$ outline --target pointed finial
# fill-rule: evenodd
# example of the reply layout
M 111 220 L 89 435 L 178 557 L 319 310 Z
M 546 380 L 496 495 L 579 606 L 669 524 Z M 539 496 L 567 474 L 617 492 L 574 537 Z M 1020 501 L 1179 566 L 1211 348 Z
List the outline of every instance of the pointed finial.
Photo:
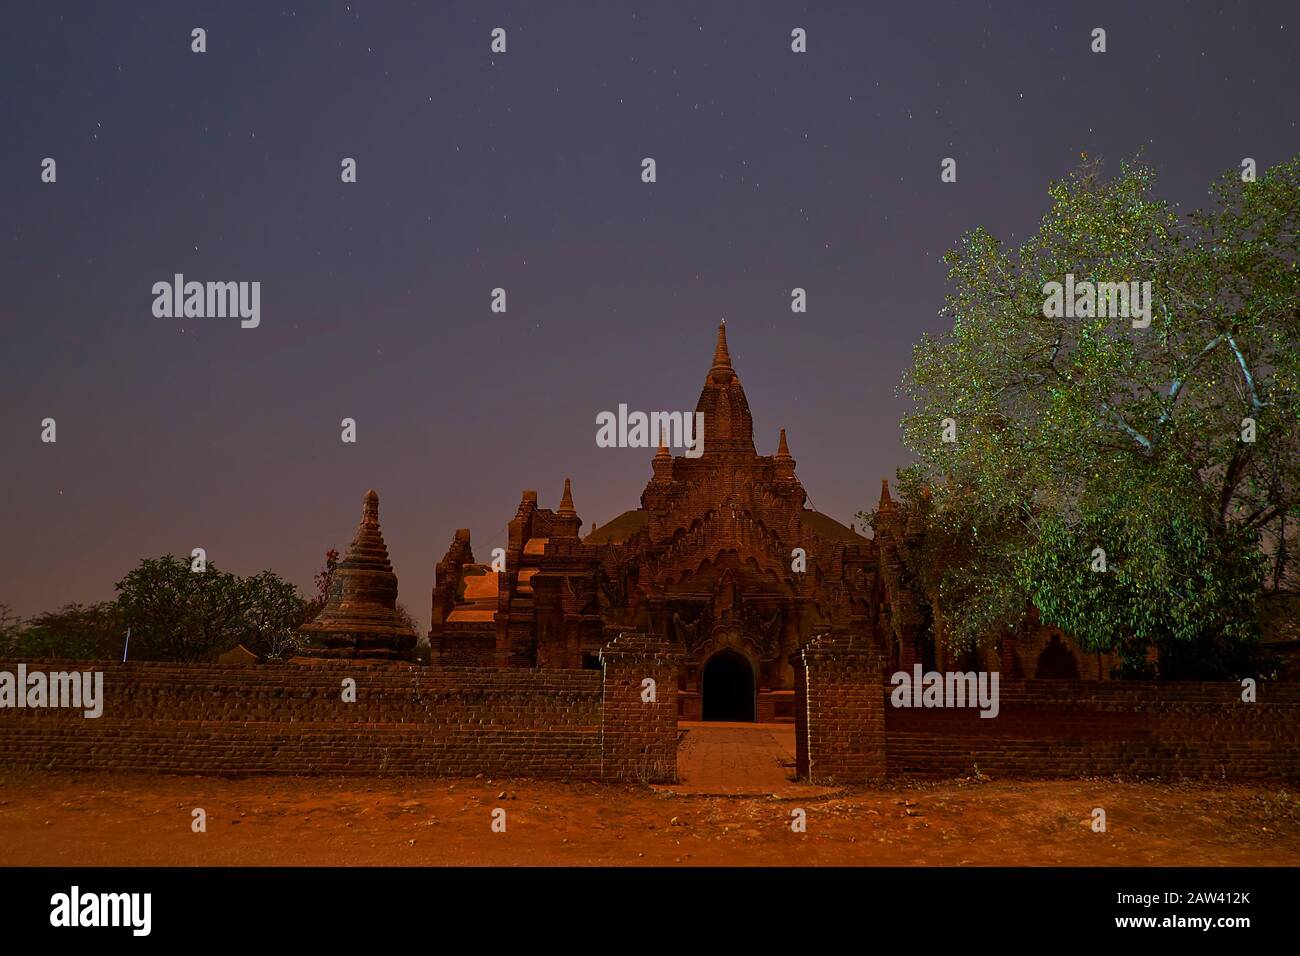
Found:
M 882 488 L 880 502 L 880 508 L 892 507 L 893 503 L 890 492 L 888 479 L 882 479 Z
M 658 458 L 665 458 L 670 457 L 667 447 L 666 440 L 664 434 L 664 426 L 661 424 L 658 430 L 659 440 L 658 450 L 656 456 Z
M 788 447 L 786 435 L 786 429 L 780 429 L 779 445 L 777 453 L 777 457 L 787 458 L 792 457 Z
M 721 367 L 732 368 L 726 337 L 725 318 L 720 323 L 718 330 L 713 367 Z
M 372 489 L 365 494 L 363 505 L 363 515 L 362 519 L 363 523 L 372 524 L 378 524 L 379 518 L 379 499 L 377 493 Z
M 572 516 L 576 514 L 571 492 L 570 479 L 566 477 L 564 485 L 564 489 L 562 499 L 557 514 L 564 516 Z

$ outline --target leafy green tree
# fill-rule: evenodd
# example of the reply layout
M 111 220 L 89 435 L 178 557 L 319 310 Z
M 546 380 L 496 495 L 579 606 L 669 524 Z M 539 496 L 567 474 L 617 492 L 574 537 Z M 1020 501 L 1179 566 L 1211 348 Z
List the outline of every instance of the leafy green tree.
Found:
M 240 642 L 263 658 L 280 659 L 293 656 L 299 648 L 298 629 L 304 622 L 307 606 L 294 586 L 270 571 L 265 571 L 239 581 L 240 600 L 243 608 L 242 632 L 237 641 L 231 641 L 229 646 Z
M 112 660 L 121 658 L 126 628 L 114 602 L 102 602 L 91 605 L 69 604 L 57 611 L 43 613 L 10 628 L 5 645 L 7 652 L 21 659 L 53 658 L 76 660 Z
M 131 628 L 131 658 L 193 662 L 227 649 L 237 643 L 242 632 L 244 609 L 236 576 L 220 571 L 210 560 L 202 572 L 191 571 L 191 561 L 169 554 L 157 559 L 145 559 L 116 584 L 119 595 L 117 601 L 126 622 Z
M 131 657 L 136 658 L 187 661 L 200 661 L 240 643 L 264 657 L 290 656 L 296 647 L 296 629 L 303 623 L 306 606 L 295 587 L 268 570 L 244 579 L 220 570 L 209 560 L 203 572 L 192 572 L 189 561 L 170 555 L 145 560 L 117 584 L 118 602 L 124 621 L 131 626 Z
M 1007 250 L 985 229 L 975 229 L 946 258 L 953 290 L 945 311 L 954 320 L 950 333 L 921 341 L 902 388 L 915 404 L 903 423 L 904 436 L 919 462 L 901 478 L 907 507 L 926 508 L 930 532 L 928 570 L 952 643 L 960 647 L 1022 628 L 1032 607 L 1042 622 L 1071 631 L 1087 649 L 1116 649 L 1135 672 L 1151 646 L 1160 650 L 1160 676 L 1226 676 L 1256 669 L 1256 602 L 1264 587 L 1289 582 L 1300 482 L 1300 260 L 1300 157 L 1265 171 L 1252 183 L 1230 173 L 1212 185 L 1210 208 L 1184 216 L 1154 195 L 1154 171 L 1129 162 L 1109 181 L 1090 163 L 1049 189 L 1052 204 L 1036 235 Z M 1151 283 L 1151 323 L 1143 329 L 1128 318 L 1060 315 L 1045 306 L 1051 282 L 1064 283 L 1068 273 L 1076 283 Z M 1106 571 L 1093 571 L 1097 549 L 1104 553 Z

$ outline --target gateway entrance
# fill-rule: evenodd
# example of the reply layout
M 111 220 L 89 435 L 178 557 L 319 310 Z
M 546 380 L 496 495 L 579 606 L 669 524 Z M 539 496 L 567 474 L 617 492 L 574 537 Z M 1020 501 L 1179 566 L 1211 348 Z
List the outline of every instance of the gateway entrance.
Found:
M 703 670 L 701 681 L 702 719 L 707 721 L 755 722 L 756 687 L 753 667 L 746 657 L 734 650 L 722 650 L 709 659 Z

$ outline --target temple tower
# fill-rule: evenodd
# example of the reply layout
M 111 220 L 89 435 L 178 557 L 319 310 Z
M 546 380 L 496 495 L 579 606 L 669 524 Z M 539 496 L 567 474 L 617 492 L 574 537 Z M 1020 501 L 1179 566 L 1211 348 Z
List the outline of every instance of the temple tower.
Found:
M 696 411 L 704 415 L 704 452 L 706 456 L 720 454 L 740 454 L 752 457 L 756 455 L 753 439 L 753 423 L 746 396 L 739 378 L 732 365 L 726 338 L 726 328 L 724 320 L 719 326 L 714 358 L 698 401 Z

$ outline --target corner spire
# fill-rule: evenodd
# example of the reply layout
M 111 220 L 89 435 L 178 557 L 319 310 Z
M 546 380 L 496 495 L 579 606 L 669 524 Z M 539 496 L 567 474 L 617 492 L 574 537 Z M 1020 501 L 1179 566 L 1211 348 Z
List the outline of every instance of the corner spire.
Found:
M 671 457 L 668 451 L 666 439 L 664 433 L 664 427 L 661 423 L 658 433 L 659 442 L 658 449 L 655 458 L 666 458 Z
M 773 458 L 775 468 L 774 473 L 776 478 L 784 480 L 794 480 L 795 461 L 789 451 L 785 428 L 780 429 L 778 449 L 776 454 Z
M 566 478 L 561 502 L 557 514 L 563 516 L 575 516 L 576 512 L 572 496 L 571 489 L 570 479 Z
M 882 479 L 882 488 L 879 506 L 880 509 L 892 509 L 894 505 L 890 492 L 888 479 Z
M 582 522 L 575 509 L 571 489 L 571 481 L 566 477 L 562 498 L 559 506 L 554 515 L 551 528 L 551 539 L 558 541 L 576 541 L 580 539 L 582 527 Z

